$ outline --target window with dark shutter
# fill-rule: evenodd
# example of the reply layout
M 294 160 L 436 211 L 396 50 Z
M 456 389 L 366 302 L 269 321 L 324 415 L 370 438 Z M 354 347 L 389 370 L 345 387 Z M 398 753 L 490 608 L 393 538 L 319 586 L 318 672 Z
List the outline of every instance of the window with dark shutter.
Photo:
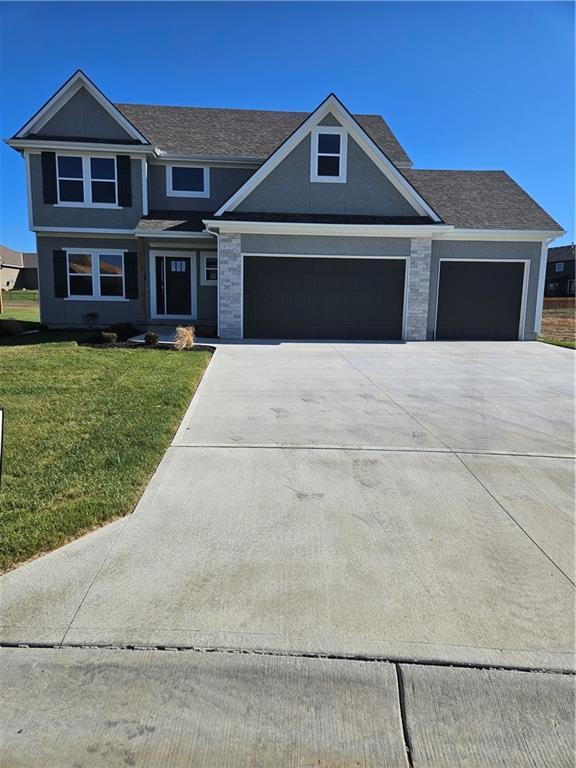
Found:
M 54 152 L 41 152 L 41 158 L 42 178 L 43 200 L 44 204 L 53 204 L 57 203 L 57 189 L 56 166 L 56 156 Z
M 129 299 L 138 299 L 138 254 L 135 252 L 126 252 L 124 255 L 124 268 L 125 290 L 125 297 Z
M 53 267 L 54 289 L 54 294 L 56 298 L 66 298 L 68 295 L 68 286 L 67 263 L 66 253 L 62 250 L 55 250 L 53 253 Z
M 131 163 L 129 155 L 118 155 L 116 159 L 117 171 L 118 193 L 118 204 L 122 207 L 132 207 L 131 171 Z

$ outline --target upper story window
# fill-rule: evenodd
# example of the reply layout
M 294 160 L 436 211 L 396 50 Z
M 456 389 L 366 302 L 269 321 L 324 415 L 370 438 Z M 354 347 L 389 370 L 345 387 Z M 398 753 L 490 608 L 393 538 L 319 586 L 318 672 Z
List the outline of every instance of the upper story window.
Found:
M 331 182 L 342 183 L 346 182 L 347 150 L 347 134 L 344 129 L 335 127 L 324 127 L 318 126 L 311 134 L 311 182 Z
M 556 262 L 555 267 L 555 272 L 559 273 L 564 271 L 564 262 Z
M 62 155 L 58 155 L 56 161 L 58 204 L 64 205 L 88 206 L 101 207 L 116 207 L 118 201 L 116 162 L 114 157 L 97 157 Z
M 67 250 L 68 296 L 72 298 L 91 298 L 110 300 L 125 298 L 124 273 L 124 252 L 115 250 L 102 252 L 91 249 Z
M 203 166 L 167 165 L 166 170 L 166 192 L 167 196 L 176 197 L 209 197 L 210 193 L 209 186 L 209 167 Z
M 216 254 L 213 252 L 201 252 L 201 284 L 205 286 L 212 285 L 216 285 L 218 281 L 218 262 Z

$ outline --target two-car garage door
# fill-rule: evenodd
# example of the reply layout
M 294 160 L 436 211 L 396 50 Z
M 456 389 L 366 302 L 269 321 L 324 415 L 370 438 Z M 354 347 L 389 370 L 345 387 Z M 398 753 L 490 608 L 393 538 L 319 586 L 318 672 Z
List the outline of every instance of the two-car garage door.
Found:
M 301 256 L 246 256 L 243 268 L 243 338 L 398 340 L 403 338 L 406 268 L 406 260 L 401 258 L 368 258 Z M 439 340 L 514 340 L 521 337 L 521 319 L 526 266 L 524 261 L 507 262 L 498 260 L 450 260 L 440 260 L 439 266 L 435 338 Z
M 250 338 L 395 340 L 402 338 L 406 259 L 378 258 L 361 258 L 244 256 L 243 296 L 244 308 L 244 338 Z

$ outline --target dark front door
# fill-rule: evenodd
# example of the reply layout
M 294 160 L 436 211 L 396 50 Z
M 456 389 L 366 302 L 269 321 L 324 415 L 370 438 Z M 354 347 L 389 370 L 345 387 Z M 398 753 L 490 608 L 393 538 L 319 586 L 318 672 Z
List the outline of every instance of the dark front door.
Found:
M 402 339 L 405 267 L 404 259 L 289 257 L 267 257 L 245 256 L 244 261 L 244 338 L 333 339 Z
M 440 269 L 436 334 L 437 340 L 518 340 L 522 301 L 524 272 L 524 263 L 456 261 L 440 261 Z
M 190 316 L 192 312 L 191 273 L 191 260 L 189 256 L 176 255 L 170 256 L 155 256 L 156 282 L 156 313 L 160 316 Z

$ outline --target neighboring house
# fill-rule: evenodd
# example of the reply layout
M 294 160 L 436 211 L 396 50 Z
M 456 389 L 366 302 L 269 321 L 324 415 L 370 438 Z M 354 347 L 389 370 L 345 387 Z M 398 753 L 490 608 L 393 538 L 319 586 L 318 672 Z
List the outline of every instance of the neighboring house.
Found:
M 576 279 L 575 268 L 576 264 L 575 245 L 573 244 L 549 249 L 547 262 L 546 277 L 545 295 L 551 297 L 574 296 L 576 292 Z
M 102 325 L 126 320 L 140 325 L 187 322 L 214 326 L 221 338 L 366 339 L 533 339 L 539 329 L 548 243 L 562 233 L 562 228 L 503 171 L 457 171 L 417 170 L 381 116 L 352 114 L 331 94 L 312 113 L 113 104 L 78 70 L 7 144 L 24 154 L 27 174 L 30 226 L 37 236 L 42 321 L 52 326 L 81 325 L 89 313 Z
M 15 251 L 5 246 L 0 245 L 0 287 L 2 290 L 23 289 L 38 289 L 37 253 L 33 253 L 21 252 Z

